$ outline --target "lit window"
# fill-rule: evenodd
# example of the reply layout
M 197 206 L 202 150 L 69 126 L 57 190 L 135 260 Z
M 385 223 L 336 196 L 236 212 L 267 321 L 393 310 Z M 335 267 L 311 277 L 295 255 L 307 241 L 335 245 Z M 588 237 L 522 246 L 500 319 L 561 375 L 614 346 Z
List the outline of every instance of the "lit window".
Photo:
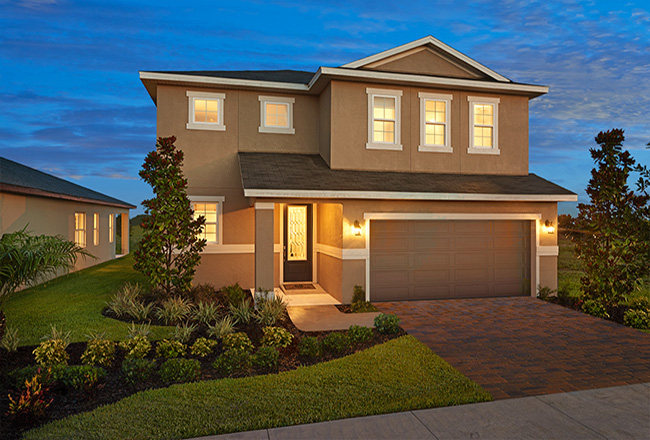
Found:
M 400 142 L 400 103 L 402 92 L 398 90 L 381 90 L 368 88 L 366 91 L 368 95 L 368 142 L 365 146 L 369 149 L 378 149 L 401 150 L 402 146 Z
M 474 154 L 499 154 L 498 143 L 498 98 L 486 98 L 468 97 L 470 117 L 470 144 L 467 152 Z
M 86 218 L 85 213 L 81 212 L 75 212 L 75 242 L 78 246 L 82 247 L 86 247 Z
M 94 213 L 93 218 L 93 243 L 95 246 L 99 245 L 99 215 L 98 213 Z
M 293 105 L 295 102 L 295 98 L 263 96 L 259 96 L 260 106 L 260 123 L 259 132 L 266 133 L 294 134 L 295 130 L 293 124 Z
M 191 129 L 225 131 L 224 118 L 224 106 L 225 94 L 219 93 L 198 92 L 188 91 L 186 93 L 188 98 L 189 106 L 188 112 L 189 118 L 186 128 Z
M 450 111 L 452 95 L 447 95 L 423 93 L 419 93 L 420 103 L 420 142 L 419 151 L 449 152 L 453 152 L 450 141 Z
M 109 213 L 108 218 L 109 242 L 113 244 L 114 238 L 114 215 Z
M 222 204 L 225 197 L 217 196 L 190 196 L 194 212 L 194 218 L 205 217 L 205 223 L 203 228 L 199 235 L 199 238 L 205 239 L 208 245 L 218 245 L 222 243 L 222 220 Z

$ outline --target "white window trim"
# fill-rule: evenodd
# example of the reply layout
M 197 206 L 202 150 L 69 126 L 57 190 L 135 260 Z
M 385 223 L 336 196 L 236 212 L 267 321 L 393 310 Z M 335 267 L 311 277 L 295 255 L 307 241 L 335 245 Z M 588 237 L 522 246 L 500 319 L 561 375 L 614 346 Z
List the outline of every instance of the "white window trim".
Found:
M 259 133 L 295 134 L 293 113 L 294 113 L 293 109 L 296 98 L 267 96 L 259 96 L 258 98 L 260 102 L 260 120 Z M 283 104 L 288 106 L 288 127 L 266 126 L 266 103 L 271 104 Z
M 214 243 L 207 243 L 202 253 L 209 253 L 223 246 L 223 204 L 225 200 L 225 196 L 193 196 L 189 195 L 188 197 L 192 204 L 192 208 L 195 203 L 217 203 L 217 238 L 218 242 Z
M 500 98 L 478 97 L 468 96 L 469 108 L 469 139 L 468 154 L 478 154 L 499 155 L 500 151 L 498 147 L 498 105 L 500 101 Z M 474 147 L 474 104 L 482 104 L 493 105 L 493 147 Z
M 115 218 L 113 213 L 109 213 L 111 214 L 108 214 L 108 219 L 109 239 L 109 243 L 113 243 L 114 242 L 115 234 Z
M 87 234 L 86 230 L 87 226 L 86 212 L 76 211 L 75 214 L 74 239 L 75 243 L 79 246 L 85 248 L 87 247 Z M 83 215 L 83 224 L 81 228 L 82 229 L 77 229 L 76 215 L 78 214 Z M 77 231 L 81 231 L 83 238 L 83 243 L 79 243 L 77 239 Z
M 99 213 L 93 213 L 93 245 L 97 247 L 100 243 L 100 217 Z
M 366 92 L 368 96 L 368 141 L 365 149 L 392 150 L 402 151 L 401 136 L 401 102 L 402 90 L 366 88 Z M 374 107 L 373 102 L 375 97 L 384 97 L 395 98 L 395 125 L 394 142 L 390 143 L 386 142 L 374 142 L 373 137 Z
M 452 153 L 453 149 L 451 145 L 451 125 L 450 114 L 451 102 L 454 96 L 446 94 L 436 94 L 420 92 L 418 96 L 420 100 L 420 144 L 418 147 L 418 151 L 427 152 L 435 152 Z M 426 144 L 426 101 L 432 101 L 445 102 L 446 113 L 444 126 L 445 126 L 445 145 L 432 145 Z
M 225 94 L 221 93 L 187 91 L 186 94 L 188 98 L 188 122 L 186 125 L 186 129 L 221 131 L 225 131 L 226 127 L 224 123 L 224 106 Z M 205 99 L 216 100 L 218 103 L 218 123 L 206 122 L 198 122 L 194 121 L 194 102 L 196 98 L 201 99 Z

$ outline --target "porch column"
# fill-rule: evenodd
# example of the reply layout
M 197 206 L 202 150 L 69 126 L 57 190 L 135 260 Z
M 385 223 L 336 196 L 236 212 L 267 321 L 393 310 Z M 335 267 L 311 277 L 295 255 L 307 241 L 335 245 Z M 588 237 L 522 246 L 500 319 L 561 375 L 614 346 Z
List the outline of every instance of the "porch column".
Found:
M 125 213 L 120 213 L 121 219 L 121 254 L 125 255 L 129 253 L 129 234 L 130 230 L 129 215 L 128 211 Z
M 255 289 L 259 288 L 273 290 L 274 284 L 274 203 L 256 202 L 255 205 Z

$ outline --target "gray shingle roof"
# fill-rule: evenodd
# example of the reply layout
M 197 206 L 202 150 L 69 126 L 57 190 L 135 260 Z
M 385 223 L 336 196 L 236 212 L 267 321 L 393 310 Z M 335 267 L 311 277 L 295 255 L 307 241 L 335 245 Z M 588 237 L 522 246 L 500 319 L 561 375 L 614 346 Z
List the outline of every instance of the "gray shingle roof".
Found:
M 313 191 L 403 193 L 482 195 L 531 196 L 556 196 L 560 197 L 575 196 L 572 192 L 533 174 L 523 175 L 481 175 L 401 172 L 340 170 L 332 170 L 319 155 L 284 154 L 272 153 L 239 153 L 240 168 L 244 190 Z
M 278 82 L 304 84 L 309 84 L 316 72 L 312 72 L 291 70 L 246 70 L 244 71 L 156 71 L 153 73 L 162 73 L 210 77 L 215 77 L 237 79 L 257 80 L 262 81 Z
M 60 198 L 81 199 L 84 201 L 96 201 L 104 204 L 131 209 L 135 208 L 135 206 L 117 199 L 76 184 L 26 166 L 0 156 L 0 188 L 6 191 L 19 192 L 30 192 L 27 190 L 36 190 L 35 194 L 47 197 L 48 195 L 54 197 Z

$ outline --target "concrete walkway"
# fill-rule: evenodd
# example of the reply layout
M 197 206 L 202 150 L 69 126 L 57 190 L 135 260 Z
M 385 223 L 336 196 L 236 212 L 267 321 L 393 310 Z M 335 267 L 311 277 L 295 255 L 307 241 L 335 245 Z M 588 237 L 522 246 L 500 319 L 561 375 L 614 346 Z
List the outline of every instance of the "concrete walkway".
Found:
M 288 307 L 287 311 L 291 320 L 299 330 L 307 332 L 346 330 L 352 325 L 356 325 L 374 328 L 374 319 L 380 313 L 342 313 L 335 305 L 317 305 L 319 306 Z
M 319 423 L 205 437 L 200 440 L 270 440 L 295 439 L 512 439 L 650 439 L 650 383 L 617 387 L 503 400 L 491 402 L 348 419 Z

